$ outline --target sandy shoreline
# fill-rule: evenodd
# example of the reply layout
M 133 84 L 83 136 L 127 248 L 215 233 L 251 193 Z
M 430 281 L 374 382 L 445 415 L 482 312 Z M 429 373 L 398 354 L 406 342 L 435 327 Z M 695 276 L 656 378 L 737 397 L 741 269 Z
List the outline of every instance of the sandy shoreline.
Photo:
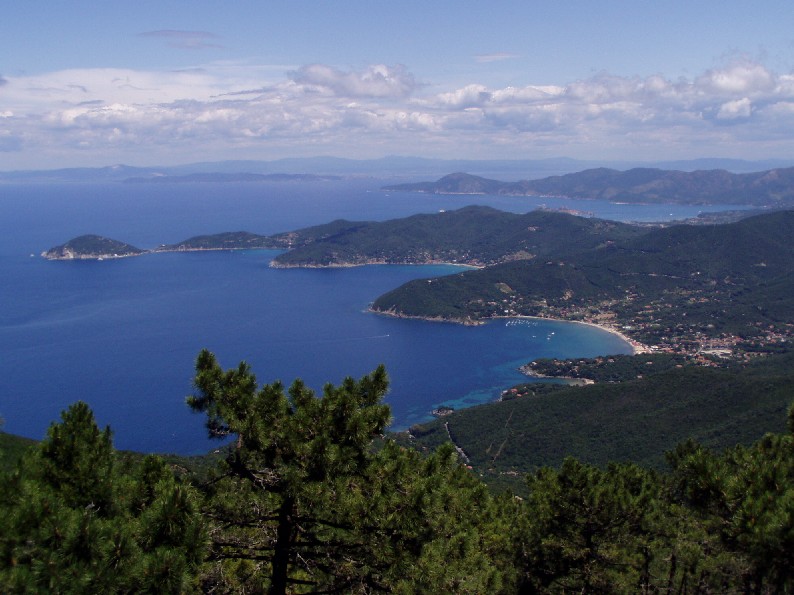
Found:
M 564 322 L 594 327 L 614 335 L 618 337 L 631 346 L 632 350 L 632 355 L 647 353 L 651 351 L 647 346 L 629 337 L 617 329 L 611 326 L 590 322 L 574 320 L 568 320 L 560 318 L 548 318 L 532 316 L 525 316 L 518 315 L 514 316 L 496 317 L 497 318 L 512 318 L 538 320 L 548 320 Z
M 458 267 L 464 269 L 480 269 L 485 268 L 485 265 L 476 265 L 442 261 L 430 261 L 418 263 L 414 262 L 399 262 L 379 260 L 370 260 L 363 262 L 344 262 L 324 264 L 284 263 L 277 263 L 272 260 L 269 266 L 273 268 L 286 269 L 296 269 L 300 268 L 311 269 L 316 269 L 351 268 L 367 266 L 434 266 L 438 265 Z
M 519 319 L 563 322 L 583 325 L 593 327 L 617 336 L 631 347 L 632 351 L 631 355 L 635 355 L 650 352 L 649 347 L 629 337 L 614 327 L 596 323 L 559 318 L 555 318 L 521 315 L 499 316 L 483 319 L 457 319 L 440 317 L 420 316 L 414 316 L 402 314 L 391 310 L 375 310 L 371 306 L 366 309 L 372 313 L 384 315 L 399 318 L 425 320 L 431 322 L 444 322 L 460 324 L 467 326 L 475 326 L 484 324 L 491 320 L 500 320 Z
M 646 345 L 629 337 L 620 331 L 610 326 L 594 323 L 579 321 L 567 321 L 595 327 L 617 336 L 626 342 L 632 347 L 632 355 L 651 352 L 650 348 Z

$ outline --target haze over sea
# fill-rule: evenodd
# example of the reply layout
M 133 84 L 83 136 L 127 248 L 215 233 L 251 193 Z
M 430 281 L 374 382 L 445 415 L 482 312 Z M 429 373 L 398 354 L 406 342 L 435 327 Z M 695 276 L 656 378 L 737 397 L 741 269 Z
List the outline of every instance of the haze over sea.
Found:
M 212 350 L 226 369 L 246 359 L 262 384 L 279 379 L 288 384 L 297 376 L 319 391 L 325 382 L 339 383 L 347 375 L 359 377 L 385 362 L 392 382 L 387 402 L 391 405 L 396 430 L 427 419 L 432 408 L 444 404 L 458 408 L 494 400 L 505 387 L 528 380 L 516 368 L 537 357 L 580 357 L 629 352 L 629 346 L 616 336 L 591 327 L 551 321 L 501 320 L 477 327 L 388 318 L 366 312 L 367 305 L 379 295 L 411 279 L 456 272 L 452 266 L 372 266 L 348 269 L 272 269 L 267 266 L 275 251 L 172 253 L 106 261 L 50 262 L 39 257 L 40 252 L 81 234 L 94 233 L 148 248 L 198 235 L 241 230 L 269 234 L 342 219 L 381 220 L 481 203 L 513 212 L 526 212 L 541 205 L 587 210 L 599 217 L 627 221 L 659 221 L 693 216 L 705 208 L 667 205 L 623 205 L 533 197 L 447 196 L 379 192 L 380 181 L 370 179 L 326 182 L 209 184 L 0 184 L 0 416 L 6 420 L 4 430 L 40 439 L 62 410 L 80 398 L 91 405 L 101 425 L 110 424 L 117 448 L 159 452 L 202 453 L 216 445 L 207 440 L 201 417 L 191 414 L 183 401 L 190 392 L 194 359 L 202 347 Z

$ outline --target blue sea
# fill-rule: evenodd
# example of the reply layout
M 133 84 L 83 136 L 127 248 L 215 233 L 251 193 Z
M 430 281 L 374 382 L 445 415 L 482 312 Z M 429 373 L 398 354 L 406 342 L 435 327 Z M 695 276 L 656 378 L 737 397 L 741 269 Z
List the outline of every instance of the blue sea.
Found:
M 280 380 L 287 384 L 298 376 L 319 392 L 326 382 L 338 383 L 346 376 L 360 377 L 384 362 L 392 381 L 387 401 L 393 412 L 393 430 L 430 419 L 430 411 L 441 404 L 459 408 L 495 400 L 509 385 L 527 381 L 517 367 L 539 357 L 584 357 L 630 351 L 621 338 L 594 328 L 560 322 L 525 320 L 501 320 L 477 327 L 390 318 L 367 313 L 367 307 L 377 296 L 409 280 L 456 272 L 452 266 L 373 266 L 345 269 L 269 269 L 275 251 L 172 253 L 106 261 L 51 262 L 39 257 L 40 252 L 80 234 L 95 233 L 147 248 L 201 234 L 241 230 L 269 234 L 345 218 L 353 220 L 381 220 L 481 203 L 515 212 L 527 212 L 541 205 L 585 210 L 608 219 L 639 221 L 676 219 L 696 215 L 703 207 L 621 205 L 530 197 L 444 196 L 380 192 L 381 182 L 369 179 L 325 182 L 221 184 L 2 184 L 0 190 L 0 411 L 7 431 L 40 439 L 67 406 L 80 399 L 89 403 L 101 425 L 111 425 L 116 447 L 149 452 L 203 453 L 217 445 L 206 438 L 202 417 L 189 412 L 184 398 L 191 393 L 194 359 L 203 347 L 212 350 L 225 368 L 247 360 L 261 384 Z

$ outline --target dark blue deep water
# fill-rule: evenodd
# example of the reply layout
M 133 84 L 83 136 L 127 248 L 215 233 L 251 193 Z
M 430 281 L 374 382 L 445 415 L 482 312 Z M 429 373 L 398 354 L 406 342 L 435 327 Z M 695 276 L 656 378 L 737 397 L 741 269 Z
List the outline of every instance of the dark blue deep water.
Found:
M 698 208 L 661 206 L 644 207 L 533 198 L 436 196 L 381 193 L 377 180 L 326 183 L 161 185 L 94 184 L 90 185 L 0 185 L 0 411 L 6 431 L 39 438 L 65 407 L 81 398 L 91 405 L 101 425 L 110 424 L 117 448 L 199 454 L 214 446 L 205 437 L 201 416 L 191 415 L 183 401 L 190 392 L 194 358 L 203 347 L 213 350 L 226 368 L 248 360 L 261 382 L 303 380 L 319 391 L 325 382 L 339 383 L 346 375 L 360 376 L 385 362 L 392 381 L 388 402 L 392 407 L 395 429 L 428 419 L 430 410 L 441 403 L 460 407 L 494 400 L 506 386 L 527 380 L 516 369 L 533 358 L 551 356 L 590 356 L 628 351 L 628 346 L 615 336 L 581 325 L 536 321 L 498 321 L 478 327 L 393 319 L 366 313 L 367 306 L 376 296 L 409 280 L 454 272 L 454 267 L 371 266 L 352 269 L 270 269 L 267 262 L 277 253 L 265 251 L 164 254 L 97 262 L 49 262 L 37 256 L 42 251 L 83 233 L 97 233 L 147 248 L 200 234 L 239 230 L 272 233 L 340 219 L 380 220 L 476 203 L 524 213 L 541 204 L 579 208 L 610 219 L 655 220 L 695 215 Z

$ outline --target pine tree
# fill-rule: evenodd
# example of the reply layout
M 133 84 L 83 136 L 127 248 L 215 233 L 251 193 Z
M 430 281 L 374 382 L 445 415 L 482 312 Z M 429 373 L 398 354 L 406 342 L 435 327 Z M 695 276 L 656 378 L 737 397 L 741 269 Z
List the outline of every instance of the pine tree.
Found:
M 668 458 L 672 467 L 671 480 L 673 500 L 688 508 L 714 544 L 706 554 L 712 563 L 700 573 L 710 585 L 734 584 L 749 592 L 788 592 L 794 590 L 794 436 L 769 434 L 750 447 L 737 446 L 720 454 L 713 453 L 692 442 L 679 446 Z
M 117 468 L 110 430 L 99 430 L 89 406 L 78 402 L 62 414 L 62 422 L 51 426 L 44 441 L 21 462 L 17 469 L 0 487 L 0 580 L 5 592 L 124 593 L 180 593 L 190 590 L 197 568 L 204 556 L 205 533 L 193 492 L 188 486 L 178 484 L 163 462 L 155 457 L 148 457 L 138 473 L 127 473 Z
M 297 379 L 286 392 L 280 382 L 259 388 L 247 364 L 223 372 L 212 354 L 204 350 L 197 359 L 196 394 L 187 401 L 194 410 L 206 413 L 210 435 L 231 437 L 230 452 L 217 478 L 208 485 L 208 515 L 215 520 L 210 568 L 205 574 L 204 589 L 274 593 L 365 593 L 378 592 L 499 593 L 505 584 L 505 568 L 495 562 L 506 547 L 506 532 L 492 531 L 496 510 L 484 485 L 462 466 L 453 447 L 445 447 L 426 459 L 380 438 L 389 418 L 389 408 L 381 402 L 389 386 L 383 366 L 358 381 L 348 378 L 338 386 L 326 385 L 320 398 Z
M 559 470 L 544 468 L 527 477 L 529 495 L 523 506 L 523 516 L 515 531 L 517 566 L 521 574 L 521 591 L 526 593 L 551 591 L 596 593 L 631 592 L 649 582 L 646 567 L 649 562 L 644 554 L 648 545 L 648 518 L 659 495 L 659 485 L 654 475 L 633 465 L 611 465 L 605 470 L 580 463 L 568 457 Z
M 304 589 L 350 592 L 367 582 L 367 567 L 358 555 L 362 537 L 351 514 L 356 487 L 366 481 L 373 455 L 372 440 L 383 432 L 389 419 L 389 408 L 381 403 L 389 384 L 383 366 L 358 381 L 348 378 L 339 386 L 326 385 L 321 399 L 297 379 L 286 392 L 280 382 L 258 388 L 253 374 L 244 362 L 233 370 L 223 371 L 212 354 L 204 349 L 197 359 L 195 385 L 198 393 L 188 399 L 191 409 L 207 414 L 207 426 L 211 437 L 235 436 L 235 440 L 221 476 L 211 485 L 209 515 L 219 521 L 214 531 L 211 560 L 218 562 L 206 580 L 210 582 L 223 580 L 231 586 L 280 594 L 299 584 Z

